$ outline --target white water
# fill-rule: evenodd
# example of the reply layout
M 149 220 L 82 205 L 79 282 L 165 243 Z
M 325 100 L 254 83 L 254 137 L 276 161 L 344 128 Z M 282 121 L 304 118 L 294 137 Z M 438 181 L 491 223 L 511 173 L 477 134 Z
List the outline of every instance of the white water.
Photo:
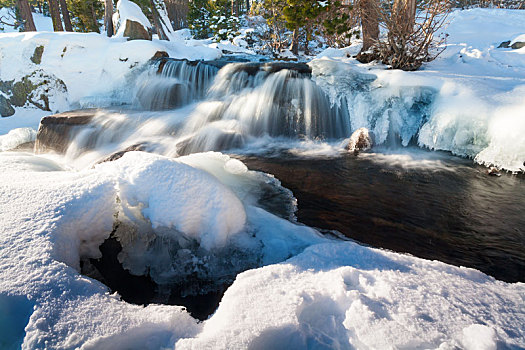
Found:
M 205 62 L 169 61 L 163 66 L 161 74 L 157 74 L 158 64 L 139 77 L 135 94 L 141 108 L 164 111 L 153 112 L 145 110 L 100 111 L 88 128 L 83 127 L 74 132 L 66 156 L 79 167 L 89 166 L 113 153 L 131 147 L 172 157 L 205 151 L 235 150 L 242 153 L 267 153 L 285 151 L 302 155 L 336 155 L 344 150 L 345 141 L 357 127 L 366 127 L 373 133 L 375 143 L 395 147 L 415 142 L 419 130 L 429 117 L 430 109 L 435 92 L 431 88 L 419 87 L 404 89 L 381 88 L 373 75 L 357 72 L 339 63 L 324 60 L 311 62 L 312 74 L 304 70 L 307 65 L 239 63 L 228 64 L 221 70 Z

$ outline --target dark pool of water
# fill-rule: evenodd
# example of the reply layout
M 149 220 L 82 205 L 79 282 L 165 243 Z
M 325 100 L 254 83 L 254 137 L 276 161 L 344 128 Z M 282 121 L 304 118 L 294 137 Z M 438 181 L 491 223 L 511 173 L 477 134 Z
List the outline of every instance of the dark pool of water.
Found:
M 399 156 L 378 154 L 344 155 L 336 158 L 308 159 L 289 156 L 267 158 L 255 157 L 240 157 L 250 169 L 263 171 L 275 175 L 298 199 L 298 221 L 310 226 L 338 231 L 348 237 L 369 245 L 412 254 L 427 259 L 436 259 L 450 264 L 471 267 L 508 282 L 525 281 L 525 176 L 502 173 L 500 177 L 487 175 L 487 168 L 475 165 L 469 160 L 458 158 L 445 153 L 412 150 Z

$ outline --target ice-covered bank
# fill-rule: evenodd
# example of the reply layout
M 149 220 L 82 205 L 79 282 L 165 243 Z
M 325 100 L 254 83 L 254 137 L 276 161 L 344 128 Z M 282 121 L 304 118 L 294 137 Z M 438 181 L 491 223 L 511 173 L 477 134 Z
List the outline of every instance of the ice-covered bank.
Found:
M 246 169 L 242 163 L 217 154 L 202 154 L 175 160 L 133 151 L 119 160 L 78 172 L 65 171 L 53 158 L 17 153 L 1 153 L 0 196 L 1 227 L 0 236 L 0 302 L 1 346 L 7 348 L 22 344 L 22 348 L 91 349 L 230 348 L 382 348 L 386 347 L 490 349 L 525 346 L 525 285 L 503 283 L 476 271 L 365 247 L 349 242 L 334 242 L 321 237 L 311 229 L 279 218 L 258 207 L 257 187 L 271 179 Z M 99 257 L 98 245 L 112 232 L 116 212 L 130 219 L 151 220 L 154 234 L 176 235 L 180 246 L 174 251 L 157 251 L 158 267 L 152 267 L 151 260 L 133 262 L 155 268 L 165 266 L 162 276 L 176 271 L 166 264 L 166 255 L 175 253 L 172 268 L 184 262 L 182 252 L 192 248 L 188 241 L 196 238 L 202 248 L 209 251 L 226 247 L 244 249 L 252 255 L 262 254 L 263 264 L 271 264 L 296 255 L 287 261 L 242 273 L 227 291 L 216 313 L 203 323 L 196 322 L 182 307 L 153 305 L 146 307 L 131 305 L 110 294 L 104 285 L 78 273 L 80 257 Z M 196 262 L 197 254 L 190 258 L 195 267 L 206 268 Z M 183 178 L 186 187 L 176 186 Z M 200 198 L 211 199 L 200 203 Z
M 364 127 L 375 130 L 381 139 L 394 127 L 407 144 L 411 136 L 420 146 L 432 149 L 450 151 L 457 155 L 470 157 L 483 164 L 494 165 L 513 171 L 523 171 L 525 167 L 525 71 L 525 49 L 498 48 L 502 42 L 515 40 L 525 33 L 525 12 L 518 10 L 490 9 L 454 10 L 449 18 L 449 23 L 443 31 L 448 34 L 446 50 L 434 61 L 424 65 L 421 71 L 405 72 L 394 70 L 385 70 L 383 66 L 363 65 L 345 55 L 356 52 L 353 47 L 336 51 L 331 48 L 318 56 L 322 60 L 330 59 L 349 63 L 347 70 L 359 70 L 378 76 L 370 95 L 352 93 L 347 95 L 353 130 Z M 436 92 L 430 112 L 426 116 L 419 113 L 419 118 L 413 117 L 395 103 L 396 97 L 405 103 L 420 97 L 422 86 Z M 331 95 L 335 96 L 334 86 L 348 84 L 344 77 L 349 75 L 343 71 L 327 71 L 317 70 L 322 79 L 328 72 L 328 82 Z M 390 108 L 384 108 L 377 113 L 378 105 L 387 104 L 394 102 Z M 344 95 L 345 88 L 338 88 L 339 95 Z M 314 66 L 322 68 L 321 64 L 314 62 Z

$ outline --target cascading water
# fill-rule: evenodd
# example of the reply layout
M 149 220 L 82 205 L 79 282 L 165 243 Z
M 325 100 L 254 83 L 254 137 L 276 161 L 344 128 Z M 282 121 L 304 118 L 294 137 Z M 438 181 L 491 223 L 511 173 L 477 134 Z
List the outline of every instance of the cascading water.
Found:
M 154 66 L 154 70 L 149 70 L 137 81 L 136 96 L 142 108 L 148 110 L 162 110 L 180 107 L 189 103 L 203 98 L 210 86 L 219 68 L 209 63 L 197 61 L 193 62 L 185 60 L 159 60 Z
M 139 79 L 137 97 L 142 105 L 153 111 L 99 112 L 92 120 L 89 126 L 73 132 L 67 154 L 70 159 L 78 160 L 81 154 L 90 152 L 89 163 L 115 152 L 146 143 L 148 151 L 173 156 L 205 151 L 240 148 L 249 143 L 265 137 L 289 140 L 340 140 L 351 135 L 351 120 L 344 97 L 336 104 L 332 102 L 327 94 L 311 78 L 311 69 L 305 64 L 274 64 L 240 63 L 229 64 L 220 70 L 211 64 L 169 60 L 162 67 L 158 64 L 153 67 L 157 73 L 148 72 L 146 76 Z M 154 112 L 168 107 L 170 99 L 184 102 L 187 106 L 167 111 Z M 183 95 L 178 95 L 170 84 L 180 85 L 181 79 L 187 79 Z M 190 103 L 200 98 L 205 100 L 198 103 Z M 212 83 L 212 76 L 218 71 Z

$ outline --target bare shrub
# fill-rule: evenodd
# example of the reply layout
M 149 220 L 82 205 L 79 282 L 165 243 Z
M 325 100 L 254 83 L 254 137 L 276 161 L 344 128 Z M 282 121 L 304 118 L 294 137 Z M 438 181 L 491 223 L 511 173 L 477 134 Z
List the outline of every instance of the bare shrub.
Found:
M 427 0 L 419 3 L 420 10 L 416 9 L 415 0 L 396 0 L 393 5 L 377 9 L 383 25 L 388 31 L 386 40 L 380 40 L 372 49 L 384 64 L 389 64 L 392 68 L 411 71 L 416 70 L 425 62 L 433 61 L 445 48 L 444 44 L 446 37 L 436 35 L 445 23 L 447 17 L 450 12 L 450 4 L 448 0 Z

